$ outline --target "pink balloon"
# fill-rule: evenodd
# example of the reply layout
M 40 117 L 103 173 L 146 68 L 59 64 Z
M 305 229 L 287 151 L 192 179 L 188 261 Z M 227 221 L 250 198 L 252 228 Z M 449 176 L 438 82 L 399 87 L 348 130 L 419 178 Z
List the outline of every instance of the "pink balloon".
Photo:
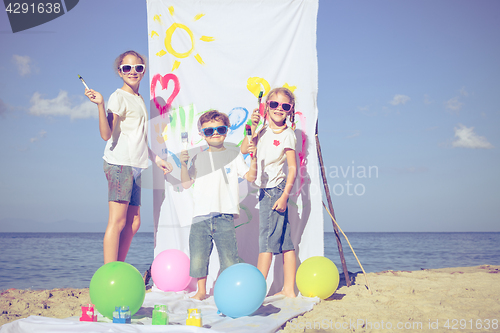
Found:
M 189 274 L 190 268 L 190 261 L 188 256 L 182 251 L 175 249 L 169 249 L 162 252 L 156 256 L 152 264 L 151 273 L 154 283 L 161 291 L 182 291 L 188 286 L 192 279 Z

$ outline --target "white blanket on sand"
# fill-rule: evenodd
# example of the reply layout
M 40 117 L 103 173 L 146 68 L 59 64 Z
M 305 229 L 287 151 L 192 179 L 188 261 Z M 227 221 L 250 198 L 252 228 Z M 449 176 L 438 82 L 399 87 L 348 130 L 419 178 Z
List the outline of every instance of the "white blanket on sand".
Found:
M 22 319 L 3 325 L 0 329 L 0 333 L 9 333 L 48 332 L 54 333 L 63 332 L 179 332 L 223 332 L 254 333 L 276 332 L 287 321 L 310 310 L 319 302 L 319 298 L 309 298 L 300 296 L 294 299 L 277 296 L 267 297 L 261 307 L 253 315 L 233 319 L 219 314 L 212 296 L 203 301 L 191 300 L 187 293 L 161 292 L 146 293 L 146 298 L 140 310 L 133 316 L 131 325 L 123 324 L 115 324 L 110 320 L 99 315 L 98 322 L 80 322 L 78 317 L 73 317 L 62 319 L 34 316 Z M 169 313 L 169 326 L 152 325 L 152 312 L 155 304 L 167 304 Z M 203 328 L 185 325 L 188 308 L 197 308 L 201 310 Z

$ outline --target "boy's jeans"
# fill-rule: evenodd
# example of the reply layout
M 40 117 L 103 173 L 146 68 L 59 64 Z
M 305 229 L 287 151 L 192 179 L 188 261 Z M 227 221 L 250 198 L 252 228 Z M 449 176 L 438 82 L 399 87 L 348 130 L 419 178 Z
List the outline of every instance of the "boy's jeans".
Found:
M 217 248 L 220 262 L 220 272 L 232 265 L 239 263 L 238 251 L 234 223 L 234 219 L 232 214 L 220 214 L 199 222 L 196 222 L 191 225 L 189 240 L 190 256 L 190 276 L 196 278 L 204 277 L 208 275 L 208 267 L 210 255 L 212 251 L 214 241 Z

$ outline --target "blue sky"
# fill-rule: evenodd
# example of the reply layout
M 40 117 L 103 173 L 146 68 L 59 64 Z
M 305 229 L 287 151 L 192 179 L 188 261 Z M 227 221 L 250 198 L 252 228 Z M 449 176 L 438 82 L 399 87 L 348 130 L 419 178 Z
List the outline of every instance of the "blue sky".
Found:
M 476 1 L 469 0 L 349 1 L 320 0 L 317 40 L 319 67 L 319 136 L 337 220 L 344 231 L 500 231 L 500 154 L 500 63 L 500 2 L 494 0 Z M 13 35 L 5 12 L 0 12 L 0 141 L 1 167 L 0 220 L 16 218 L 40 222 L 54 222 L 67 219 L 82 223 L 107 223 L 107 187 L 102 168 L 102 155 L 105 143 L 99 136 L 96 107 L 85 100 L 77 74 L 82 75 L 90 86 L 108 97 L 122 83 L 111 67 L 118 53 L 131 49 L 148 54 L 146 2 L 134 0 L 84 0 L 64 16 L 34 28 Z M 146 189 L 143 193 L 142 217 L 145 231 L 152 231 L 152 192 Z M 149 94 L 146 76 L 139 92 L 146 98 Z M 326 220 L 327 231 L 332 223 Z

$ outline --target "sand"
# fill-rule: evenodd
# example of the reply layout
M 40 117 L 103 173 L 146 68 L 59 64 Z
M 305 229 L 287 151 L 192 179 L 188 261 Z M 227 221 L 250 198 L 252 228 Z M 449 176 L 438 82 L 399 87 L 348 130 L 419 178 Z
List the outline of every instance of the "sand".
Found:
M 313 310 L 288 322 L 284 327 L 283 332 L 330 332 L 334 331 L 351 332 L 392 332 L 396 331 L 443 332 L 452 331 L 465 332 L 500 332 L 500 266 L 483 265 L 475 267 L 453 268 L 415 271 L 389 271 L 367 274 L 367 278 L 372 294 L 367 289 L 364 274 L 355 275 L 355 285 L 349 287 L 341 286 L 331 298 L 320 302 Z
M 65 318 L 73 316 L 81 316 L 81 306 L 90 303 L 90 298 L 88 288 L 84 289 L 62 288 L 63 289 L 41 290 L 29 290 L 11 289 L 1 292 L 0 297 L 0 308 L 2 312 L 0 316 L 0 325 L 19 319 L 33 315 L 56 318 Z
M 355 283 L 348 288 L 343 282 L 331 298 L 322 301 L 311 311 L 290 320 L 282 328 L 283 332 L 331 332 L 335 331 L 350 332 L 400 331 L 437 332 L 453 331 L 464 332 L 500 332 L 500 266 L 483 265 L 474 267 L 454 268 L 414 271 L 389 271 L 367 274 L 371 294 L 366 285 L 364 274 L 350 274 Z M 90 303 L 88 289 L 76 289 L 67 288 L 41 291 L 9 289 L 0 294 L 0 325 L 31 315 L 59 318 L 81 315 L 81 306 Z

